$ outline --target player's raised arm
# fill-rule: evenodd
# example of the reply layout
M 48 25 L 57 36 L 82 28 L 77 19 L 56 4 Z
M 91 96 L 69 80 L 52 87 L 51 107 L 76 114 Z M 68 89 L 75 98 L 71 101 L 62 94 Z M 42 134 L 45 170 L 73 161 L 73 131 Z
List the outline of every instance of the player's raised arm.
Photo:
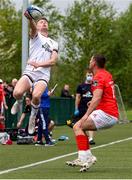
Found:
M 103 91 L 102 89 L 96 89 L 93 93 L 93 97 L 88 108 L 87 112 L 86 113 L 88 117 L 96 108 L 100 102 L 102 97 Z
M 29 20 L 30 28 L 30 37 L 33 38 L 37 35 L 37 29 L 35 20 L 31 17 L 27 9 L 24 14 L 25 17 Z

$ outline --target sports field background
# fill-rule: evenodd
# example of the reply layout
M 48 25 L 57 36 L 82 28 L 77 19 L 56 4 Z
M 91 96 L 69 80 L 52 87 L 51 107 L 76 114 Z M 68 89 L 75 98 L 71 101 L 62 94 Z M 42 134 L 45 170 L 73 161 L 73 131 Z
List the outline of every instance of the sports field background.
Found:
M 74 136 L 72 129 L 66 126 L 59 126 L 55 128 L 54 133 L 54 138 L 58 139 L 61 135 L 65 135 L 69 137 L 69 140 L 65 141 L 58 141 L 55 147 L 37 147 L 33 145 L 16 145 L 15 141 L 13 145 L 0 145 L 0 177 L 1 179 L 5 178 L 16 179 L 77 179 L 132 179 L 132 122 L 127 124 L 119 124 L 114 127 L 110 129 L 101 131 L 96 133 L 95 139 L 96 143 L 96 146 L 92 146 L 92 153 L 96 156 L 98 160 L 96 164 L 90 168 L 88 172 L 80 173 L 78 167 L 72 168 L 74 167 L 67 167 L 64 163 L 68 160 L 72 160 L 77 157 L 77 154 L 65 157 L 60 157 L 60 156 L 75 152 L 76 152 L 76 147 L 75 143 Z M 132 111 L 129 111 L 128 114 L 129 119 L 132 119 Z M 18 169 L 18 167 L 22 167 L 31 164 L 31 167 L 26 167 L 23 169 Z M 43 161 L 43 163 L 35 166 L 33 166 L 35 162 L 40 162 Z M 10 172 L 4 170 L 9 170 L 12 169 Z M 45 162 L 46 159 L 50 162 Z M 11 168 L 17 168 L 14 170 Z M 56 159 L 51 159 L 56 157 Z M 112 144 L 108 144 L 112 142 Z

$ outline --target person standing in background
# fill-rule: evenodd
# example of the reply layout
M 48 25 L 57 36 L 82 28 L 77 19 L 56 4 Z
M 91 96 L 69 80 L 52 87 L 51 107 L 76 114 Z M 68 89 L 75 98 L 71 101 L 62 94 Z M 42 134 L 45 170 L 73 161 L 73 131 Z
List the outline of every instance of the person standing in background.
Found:
M 70 88 L 68 84 L 65 84 L 61 92 L 61 97 L 70 98 L 74 97 L 71 95 L 70 94 Z

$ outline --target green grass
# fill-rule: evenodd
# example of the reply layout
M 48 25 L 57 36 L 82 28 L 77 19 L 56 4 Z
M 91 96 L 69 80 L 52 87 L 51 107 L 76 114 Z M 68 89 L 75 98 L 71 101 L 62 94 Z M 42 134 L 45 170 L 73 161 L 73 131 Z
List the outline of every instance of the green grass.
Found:
M 65 166 L 65 161 L 74 159 L 78 155 L 74 155 L 56 160 L 32 167 L 27 168 L 0 175 L 1 179 L 7 178 L 14 179 L 73 179 L 109 179 L 107 178 L 114 179 L 132 179 L 132 140 L 128 140 L 130 141 L 126 141 L 101 148 L 93 149 L 92 153 L 97 157 L 98 161 L 88 172 L 84 173 L 80 173 L 78 168 L 73 168 Z M 15 141 L 13 145 L 0 145 L 0 171 L 6 170 L 12 168 L 14 168 L 36 162 L 45 160 L 62 155 L 68 154 L 76 151 L 76 146 L 74 138 L 74 135 L 71 128 L 64 126 L 60 126 L 55 128 L 54 133 L 54 137 L 57 138 L 61 135 L 67 135 L 70 139 L 66 141 L 59 141 L 56 146 L 52 147 L 36 147 L 33 145 L 17 145 Z M 130 137 L 132 137 L 132 123 L 127 124 L 120 124 L 110 129 L 97 132 L 95 137 L 96 145 L 91 147 L 94 147 L 111 142 Z
M 127 116 L 128 120 L 131 120 L 132 122 L 132 110 L 127 110 Z

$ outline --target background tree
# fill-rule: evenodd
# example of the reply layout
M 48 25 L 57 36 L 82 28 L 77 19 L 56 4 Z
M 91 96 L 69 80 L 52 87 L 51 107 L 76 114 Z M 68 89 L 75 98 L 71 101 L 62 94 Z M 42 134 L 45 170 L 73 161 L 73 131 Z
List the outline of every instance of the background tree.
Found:
M 116 28 L 116 32 L 113 39 L 114 42 L 113 43 L 116 48 L 115 49 L 112 54 L 114 61 L 115 59 L 115 64 L 112 69 L 113 73 L 114 72 L 116 80 L 121 90 L 122 95 L 127 104 L 131 105 L 132 103 L 132 90 L 131 92 L 132 84 L 132 43 L 132 4 L 131 4 L 126 12 L 119 16 L 119 18 L 115 20 Z
M 67 79 L 67 83 L 70 83 L 71 87 L 75 91 L 77 84 L 83 81 L 84 80 L 84 76 L 90 57 L 95 53 L 102 53 L 108 55 L 107 51 L 108 51 L 111 46 L 111 40 L 113 36 L 112 31 L 113 33 L 114 26 L 113 22 L 115 13 L 112 8 L 105 3 L 101 1 L 95 0 L 84 0 L 80 1 L 75 1 L 75 2 L 71 8 L 67 11 L 65 18 L 63 22 L 63 37 L 64 51 L 65 51 L 61 58 L 63 63 L 63 67 L 58 70 L 61 75 L 62 82 L 61 83 Z M 62 73 L 61 69 L 65 69 Z
M 105 55 L 108 60 L 107 64 L 107 68 L 113 73 L 115 81 L 119 86 L 121 90 L 123 98 L 131 103 L 131 89 L 132 81 L 130 77 L 132 73 L 132 59 L 131 61 L 132 53 L 132 30 L 132 6 L 123 14 L 117 17 L 113 8 L 105 3 L 98 0 L 83 0 L 81 1 L 76 1 L 71 8 L 67 11 L 63 25 L 63 40 L 64 52 L 61 58 L 63 63 L 60 64 L 61 68 L 59 66 L 58 72 L 61 76 L 61 80 L 60 85 L 64 84 L 65 81 L 70 84 L 73 91 L 75 91 L 77 84 L 84 80 L 84 73 L 89 62 L 91 55 L 97 53 L 101 53 Z
M 15 8 L 14 7 L 9 0 L 2 0 L 4 1 L 0 1 L 0 17 L 1 21 L 0 26 L 0 78 L 1 78 L 8 81 L 12 78 L 14 77 L 18 78 L 20 76 L 21 52 L 21 17 L 19 12 L 16 12 Z

